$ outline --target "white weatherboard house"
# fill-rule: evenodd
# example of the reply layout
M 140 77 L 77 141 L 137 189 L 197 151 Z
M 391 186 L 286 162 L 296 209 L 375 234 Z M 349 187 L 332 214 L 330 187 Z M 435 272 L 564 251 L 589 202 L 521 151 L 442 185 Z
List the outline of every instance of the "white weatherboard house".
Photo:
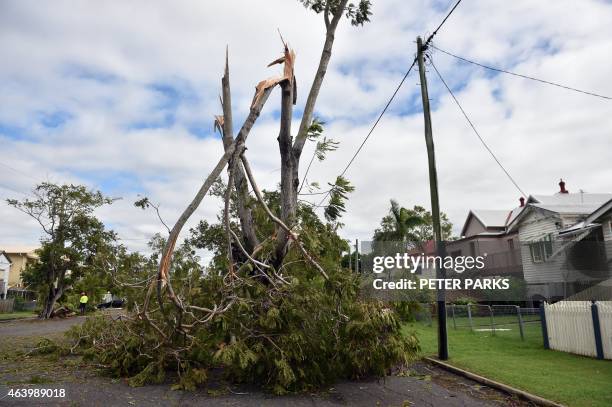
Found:
M 10 259 L 7 257 L 3 251 L 0 251 L 0 298 L 6 298 L 8 289 L 9 276 L 11 263 Z
M 565 189 L 565 183 L 561 180 L 559 192 L 553 195 L 531 195 L 518 215 L 508 224 L 506 233 L 517 233 L 521 246 L 521 255 L 524 277 L 529 286 L 529 297 L 534 300 L 556 300 L 565 298 L 583 290 L 605 278 L 610 269 L 612 234 L 610 227 L 610 209 L 611 193 L 571 193 Z

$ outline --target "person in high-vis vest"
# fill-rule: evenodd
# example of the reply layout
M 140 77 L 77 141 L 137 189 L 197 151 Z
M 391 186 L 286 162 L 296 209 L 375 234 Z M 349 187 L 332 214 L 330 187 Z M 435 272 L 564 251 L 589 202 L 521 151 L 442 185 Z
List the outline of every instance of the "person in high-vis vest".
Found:
M 81 294 L 79 307 L 80 311 L 80 312 L 83 316 L 85 313 L 86 307 L 88 302 L 88 298 L 85 292 L 82 292 Z

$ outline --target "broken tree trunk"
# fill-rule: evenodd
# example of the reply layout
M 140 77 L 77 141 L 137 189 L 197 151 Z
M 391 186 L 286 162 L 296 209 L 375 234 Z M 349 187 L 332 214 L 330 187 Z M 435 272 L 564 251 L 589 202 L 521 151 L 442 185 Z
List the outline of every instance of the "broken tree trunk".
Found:
M 291 126 L 293 110 L 293 81 L 289 80 L 284 80 L 281 84 L 282 94 L 281 103 L 280 127 L 278 141 L 281 159 L 281 219 L 288 227 L 292 228 L 295 223 L 297 207 L 297 191 L 299 184 L 299 179 L 296 184 L 294 175 L 297 174 L 297 170 L 298 162 L 294 156 L 292 147 L 293 139 L 291 135 Z M 279 268 L 287 252 L 290 241 L 287 231 L 282 228 L 278 230 L 274 264 L 275 268 Z
M 244 149 L 244 145 L 249 133 L 258 117 L 273 88 L 274 87 L 270 87 L 263 90 L 252 106 L 249 114 L 238 134 L 235 140 L 231 144 L 207 178 L 202 186 L 194 198 L 181 215 L 172 229 L 163 250 L 158 271 L 157 284 L 157 296 L 160 307 L 163 307 L 163 303 L 161 293 L 163 286 L 166 285 L 169 297 L 178 309 L 183 310 L 184 308 L 180 299 L 175 295 L 170 282 L 169 273 L 173 252 L 180 233 L 185 224 L 198 207 L 212 185 L 226 166 L 236 149 Z M 147 294 L 141 315 L 146 317 L 147 307 L 148 307 L 152 290 L 150 289 Z M 151 284 L 155 284 L 154 280 Z
M 241 227 L 242 235 L 244 239 L 244 247 L 247 252 L 252 253 L 254 249 L 259 243 L 255 231 L 253 220 L 252 212 L 249 206 L 249 193 L 247 183 L 241 163 L 237 159 L 237 163 L 233 180 L 236 191 L 237 209 Z M 228 53 L 226 49 L 226 57 L 224 74 L 222 78 L 222 95 L 223 121 L 221 126 L 224 149 L 227 150 L 234 140 L 233 133 L 233 126 L 231 96 L 231 92 L 229 75 Z

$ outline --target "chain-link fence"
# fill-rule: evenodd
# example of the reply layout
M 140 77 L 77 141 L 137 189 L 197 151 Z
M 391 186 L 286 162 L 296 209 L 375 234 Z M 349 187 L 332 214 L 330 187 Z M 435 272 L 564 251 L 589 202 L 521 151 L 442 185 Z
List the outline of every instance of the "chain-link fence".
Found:
M 473 304 L 463 305 L 447 304 L 447 325 L 449 329 L 460 330 L 467 330 L 477 333 L 486 333 L 497 336 L 513 337 L 524 340 L 528 338 L 542 338 L 540 308 L 531 308 L 512 305 L 491 305 Z M 415 316 L 416 320 L 431 326 L 435 319 L 435 304 L 422 304 Z

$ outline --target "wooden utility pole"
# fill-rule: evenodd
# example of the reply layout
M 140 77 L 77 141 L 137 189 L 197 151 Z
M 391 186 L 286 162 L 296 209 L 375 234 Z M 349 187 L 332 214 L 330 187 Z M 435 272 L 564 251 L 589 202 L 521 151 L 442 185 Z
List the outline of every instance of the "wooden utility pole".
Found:
M 356 239 L 355 248 L 355 269 L 356 273 L 359 273 L 360 269 L 359 264 L 359 243 L 358 239 Z
M 436 254 L 443 259 L 445 255 L 445 251 L 441 228 L 436 166 L 434 146 L 428 93 L 424 62 L 424 53 L 426 49 L 423 44 L 421 37 L 417 37 L 417 58 L 419 69 L 422 100 L 425 126 L 425 138 L 428 156 L 429 175 L 432 213 L 433 229 L 436 246 Z M 448 360 L 448 349 L 446 317 L 445 290 L 442 288 L 437 290 L 438 339 L 438 358 L 441 360 Z M 436 262 L 436 277 L 439 279 L 445 279 L 446 275 L 442 262 Z

